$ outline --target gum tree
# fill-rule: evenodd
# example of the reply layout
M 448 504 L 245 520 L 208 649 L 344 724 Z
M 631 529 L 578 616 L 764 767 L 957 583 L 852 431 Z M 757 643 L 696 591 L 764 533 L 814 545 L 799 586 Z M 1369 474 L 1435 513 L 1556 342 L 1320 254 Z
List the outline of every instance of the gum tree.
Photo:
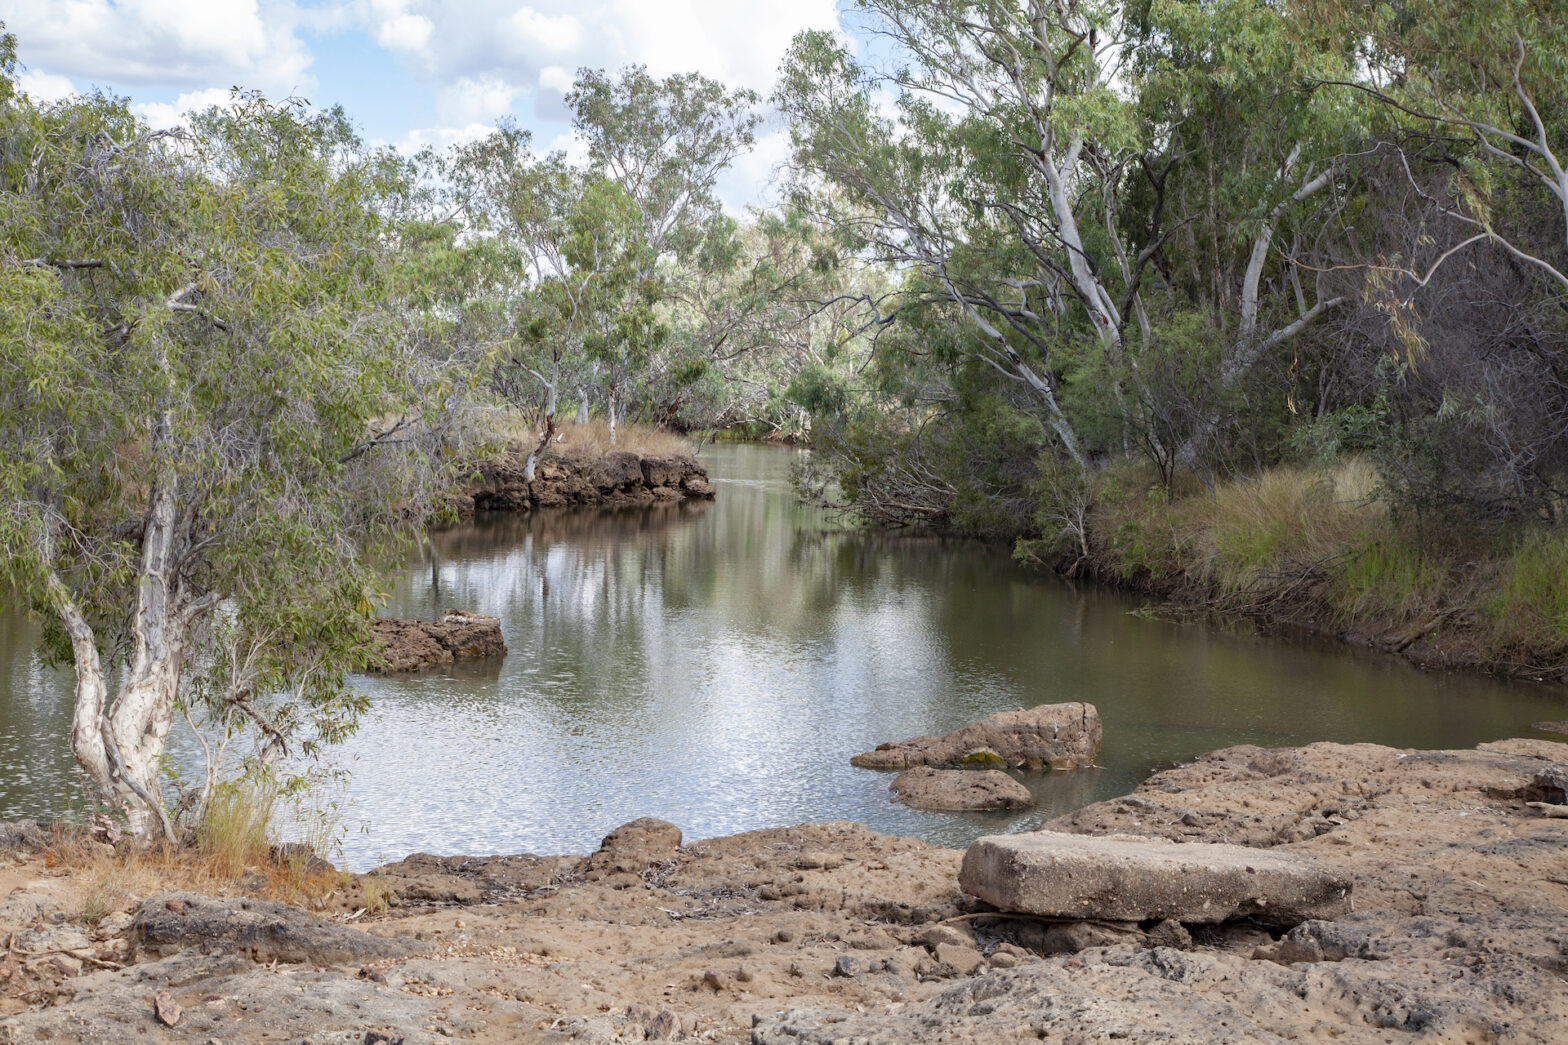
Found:
M 226 728 L 254 728 L 270 755 L 335 739 L 350 729 L 361 700 L 346 688 L 344 672 L 365 663 L 371 581 L 365 552 L 394 545 L 401 518 L 420 515 L 439 468 L 440 402 L 387 305 L 395 232 L 386 216 L 408 189 L 403 165 L 362 148 L 342 115 L 245 94 L 196 118 L 190 131 L 148 130 L 117 100 L 100 95 L 40 106 L 12 90 L 8 74 L 0 109 L 0 583 L 44 618 L 51 648 L 74 667 L 76 682 L 70 749 L 100 800 L 124 809 L 138 839 L 174 834 L 162 795 L 163 750 L 175 715 L 201 705 Z
M 657 79 L 641 66 L 629 66 L 612 77 L 602 71 L 582 69 L 565 101 L 574 114 L 574 127 L 588 148 L 588 170 L 617 186 L 639 234 L 640 249 L 623 294 L 621 308 L 604 316 L 591 340 L 594 359 L 604 380 L 611 441 L 633 379 L 654 369 L 665 379 L 698 371 L 707 360 L 695 353 L 679 360 L 660 358 L 666 346 L 681 348 L 724 336 L 706 328 L 707 313 L 686 311 L 687 336 L 669 339 L 669 302 L 702 297 L 705 283 L 722 281 L 738 250 L 736 223 L 724 214 L 715 189 L 720 176 L 755 143 L 757 95 L 691 72 Z

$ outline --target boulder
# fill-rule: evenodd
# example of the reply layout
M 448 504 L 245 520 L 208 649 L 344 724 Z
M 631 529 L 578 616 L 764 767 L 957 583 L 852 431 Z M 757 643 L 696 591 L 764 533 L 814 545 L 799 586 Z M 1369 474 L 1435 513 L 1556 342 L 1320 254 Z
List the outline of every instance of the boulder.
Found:
M 609 451 L 594 469 L 593 481 L 603 491 L 626 489 L 641 485 L 643 481 L 642 459 L 635 453 L 628 451 Z
M 131 929 L 142 954 L 165 956 L 192 946 L 208 953 L 219 951 L 239 954 L 256 962 L 310 963 L 317 965 L 373 961 L 410 955 L 412 945 L 406 940 L 390 940 L 370 935 L 355 928 L 322 919 L 286 904 L 249 898 L 209 898 L 197 894 L 173 892 L 156 895 L 140 903 Z
M 657 868 L 677 856 L 682 840 L 682 832 L 676 825 L 654 818 L 641 818 L 618 827 L 603 839 L 599 850 L 584 859 L 577 868 L 577 872 L 590 881 L 621 878 Z
M 715 488 L 707 479 L 699 476 L 693 476 L 683 480 L 682 489 L 686 496 L 699 499 L 713 499 L 715 495 Z
M 643 457 L 640 463 L 644 483 L 650 487 L 676 487 L 690 474 L 697 471 L 697 466 L 691 459 L 675 455 L 664 457 Z
M 393 672 L 410 671 L 434 664 L 449 662 L 457 658 L 477 658 L 504 654 L 507 650 L 497 617 L 449 609 L 438 622 L 392 618 L 379 618 L 373 624 L 384 665 L 374 665 L 371 670 Z
M 1332 919 L 1350 913 L 1351 878 L 1321 863 L 1276 849 L 1260 850 L 1225 844 L 1184 844 L 1123 835 L 1097 837 L 1050 832 L 1028 834 L 980 837 L 966 851 L 959 877 L 960 888 L 1004 910 L 1053 917 L 1123 921 L 1172 919 L 1184 923 L 1211 924 L 1250 916 L 1268 924 L 1293 926 L 1310 919 Z
M 34 820 L 19 820 L 0 823 L 0 853 L 17 852 L 35 852 L 44 849 L 48 843 L 44 828 Z
M 1097 709 L 1090 703 L 1072 702 L 999 713 L 943 736 L 924 736 L 900 743 L 888 743 L 850 759 L 854 766 L 873 769 L 904 769 L 916 766 L 958 765 L 977 753 L 988 764 L 992 755 L 1005 764 L 1018 767 L 1067 769 L 1092 766 L 1101 744 L 1102 728 Z
M 1034 805 L 1033 797 L 1027 788 L 1003 772 L 995 770 L 943 770 L 920 766 L 905 771 L 893 781 L 891 788 L 899 800 L 912 808 L 932 810 L 966 811 L 1027 809 Z

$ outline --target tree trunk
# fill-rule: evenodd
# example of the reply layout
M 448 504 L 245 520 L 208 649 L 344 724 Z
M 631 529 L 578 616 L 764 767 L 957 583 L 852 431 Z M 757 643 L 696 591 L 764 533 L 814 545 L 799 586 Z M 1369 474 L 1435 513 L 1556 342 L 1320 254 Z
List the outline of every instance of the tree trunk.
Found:
M 577 424 L 582 425 L 587 423 L 589 419 L 589 399 L 586 389 L 579 389 L 580 399 L 575 418 Z
M 546 402 L 544 431 L 539 441 L 531 450 L 524 466 L 524 480 L 531 483 L 535 480 L 537 460 L 541 452 L 546 448 L 556 432 L 557 389 L 558 377 L 546 385 Z
M 610 446 L 616 445 L 617 439 L 617 397 L 615 384 L 609 386 L 607 398 L 608 429 Z
M 160 764 L 173 716 L 184 663 L 189 622 L 198 608 L 183 598 L 177 580 L 177 514 L 176 479 L 165 473 L 152 489 L 146 514 L 135 610 L 131 622 L 131 660 L 124 684 L 105 716 L 107 687 L 93 631 L 59 578 L 50 578 L 51 598 L 72 642 L 77 685 L 71 737 L 73 755 L 105 801 L 124 808 L 134 837 L 146 844 L 159 834 L 173 840 L 173 831 L 161 803 Z M 208 597 L 200 605 L 209 606 L 216 600 Z

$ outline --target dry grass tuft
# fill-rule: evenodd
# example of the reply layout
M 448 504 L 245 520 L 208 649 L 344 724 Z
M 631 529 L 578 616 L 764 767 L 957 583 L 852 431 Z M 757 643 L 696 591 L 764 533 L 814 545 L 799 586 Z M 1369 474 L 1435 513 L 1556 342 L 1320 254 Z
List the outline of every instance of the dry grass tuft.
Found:
M 247 868 L 266 861 L 273 848 L 272 825 L 277 798 L 276 791 L 268 786 L 245 783 L 225 783 L 214 787 L 201 822 L 196 828 L 196 849 L 204 855 L 218 875 L 237 878 Z
M 580 424 L 569 421 L 560 423 L 550 449 L 556 456 L 572 459 L 601 457 L 611 450 L 631 451 L 644 456 L 665 456 L 692 453 L 691 443 L 678 434 L 637 424 L 618 424 L 616 444 L 611 445 L 607 423 L 603 419 Z M 541 434 L 541 430 L 516 413 L 508 413 L 497 417 L 494 423 L 498 434 L 509 444 L 531 449 Z
M 573 422 L 562 425 L 551 450 L 563 457 L 600 457 L 613 450 L 629 451 L 645 456 L 667 456 L 679 454 L 691 454 L 692 448 L 686 439 L 674 433 L 638 425 L 621 424 L 617 426 L 617 437 L 615 445 L 610 444 L 607 422 L 594 420 L 583 424 Z
M 311 857 L 309 846 L 277 847 L 272 831 L 277 794 L 269 788 L 226 783 L 215 790 L 203 819 L 188 845 L 172 846 L 160 843 L 142 850 L 125 841 L 114 847 L 94 839 L 88 830 L 57 822 L 43 856 L 46 867 L 64 869 L 77 884 L 77 919 L 91 925 L 113 911 L 129 909 L 139 899 L 160 891 L 185 890 L 216 896 L 243 894 L 315 907 L 344 885 L 345 876 Z
M 1257 478 L 1221 485 L 1205 510 L 1199 508 L 1188 520 L 1202 532 L 1196 536 L 1200 552 L 1196 574 L 1228 590 L 1244 590 L 1264 576 L 1330 563 L 1365 543 L 1373 530 L 1381 528 L 1388 518 L 1385 505 L 1367 500 L 1376 484 L 1376 473 L 1366 464 L 1354 460 L 1326 473 L 1312 469 L 1283 466 L 1270 469 Z

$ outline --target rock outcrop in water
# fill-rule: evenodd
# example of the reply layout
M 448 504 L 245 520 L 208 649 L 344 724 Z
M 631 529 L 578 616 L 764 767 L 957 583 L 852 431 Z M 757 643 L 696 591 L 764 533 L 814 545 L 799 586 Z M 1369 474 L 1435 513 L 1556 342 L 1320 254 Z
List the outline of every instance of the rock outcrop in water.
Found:
M 599 458 L 548 458 L 537 462 L 534 481 L 525 478 L 526 453 L 512 451 L 479 467 L 479 480 L 457 493 L 452 500 L 460 515 L 481 511 L 521 511 L 577 505 L 643 505 L 689 498 L 711 499 L 715 493 L 705 470 L 694 458 L 685 455 L 643 456 L 631 451 L 612 451 Z
M 436 622 L 397 618 L 379 618 L 373 622 L 382 662 L 370 665 L 373 671 L 404 672 L 454 660 L 498 656 L 507 652 L 498 617 L 450 609 Z
M 854 766 L 871 769 L 906 769 L 913 766 L 1006 765 L 1023 768 L 1079 768 L 1093 766 L 1102 740 L 1102 727 L 1096 706 L 1079 701 L 999 713 L 943 736 L 925 736 L 898 743 L 886 743 L 850 759 Z
M 971 811 L 1027 809 L 1034 805 L 1033 796 L 1024 785 L 999 770 L 947 770 L 918 766 L 901 773 L 892 783 L 891 788 L 900 802 L 913 808 L 940 811 Z

